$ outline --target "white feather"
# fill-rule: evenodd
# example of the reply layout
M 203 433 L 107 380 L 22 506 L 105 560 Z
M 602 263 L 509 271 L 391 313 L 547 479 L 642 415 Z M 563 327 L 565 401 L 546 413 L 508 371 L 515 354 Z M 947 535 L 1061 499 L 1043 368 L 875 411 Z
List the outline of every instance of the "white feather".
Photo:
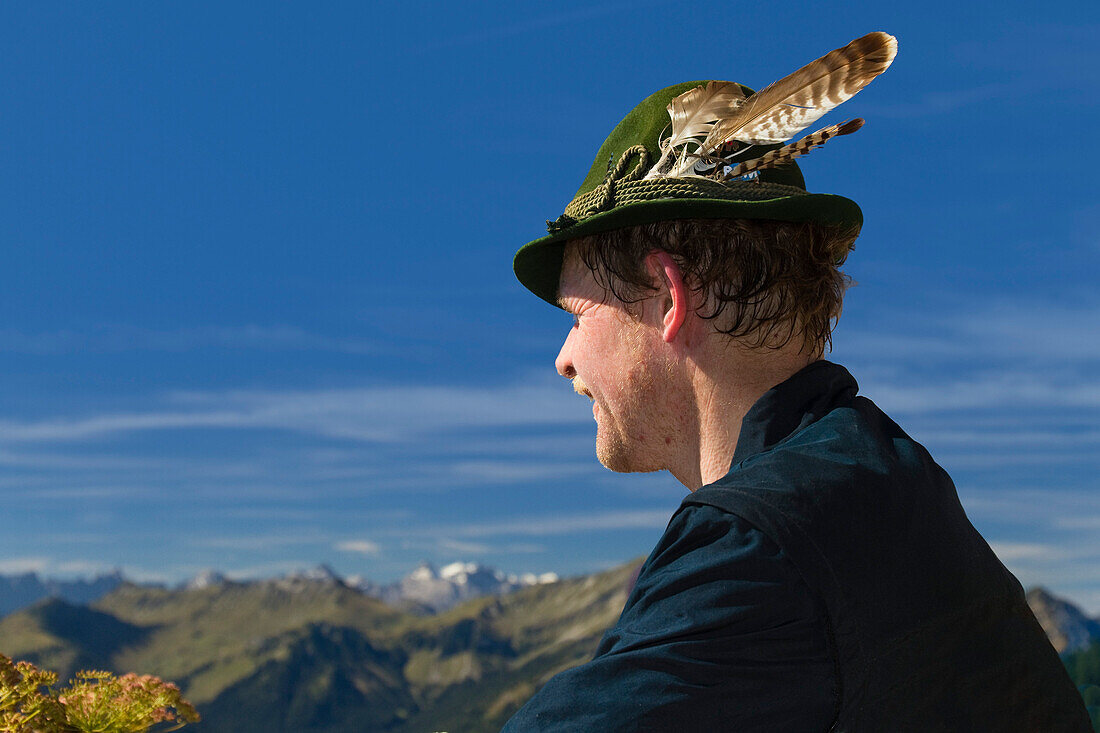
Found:
M 674 98 L 667 107 L 671 122 L 671 135 L 661 143 L 662 156 L 652 168 L 646 178 L 662 177 L 669 174 L 660 172 L 668 167 L 669 158 L 675 157 L 673 169 L 678 170 L 686 164 L 693 165 L 702 139 L 707 137 L 716 122 L 729 117 L 743 103 L 744 95 L 740 85 L 732 82 L 710 81 L 705 86 L 692 89 Z

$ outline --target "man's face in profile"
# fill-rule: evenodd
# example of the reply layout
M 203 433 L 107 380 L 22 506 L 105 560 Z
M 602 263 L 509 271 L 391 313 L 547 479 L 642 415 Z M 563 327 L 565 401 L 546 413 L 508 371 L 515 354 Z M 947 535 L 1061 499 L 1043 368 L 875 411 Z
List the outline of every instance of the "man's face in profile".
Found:
M 661 431 L 665 424 L 660 366 L 665 360 L 659 331 L 628 314 L 623 304 L 601 286 L 578 256 L 565 257 L 559 288 L 559 303 L 574 316 L 574 322 L 555 362 L 559 374 L 573 381 L 574 389 L 593 400 L 593 416 L 597 423 L 596 456 L 607 469 L 619 472 L 655 471 L 664 468 L 656 458 L 662 447 Z

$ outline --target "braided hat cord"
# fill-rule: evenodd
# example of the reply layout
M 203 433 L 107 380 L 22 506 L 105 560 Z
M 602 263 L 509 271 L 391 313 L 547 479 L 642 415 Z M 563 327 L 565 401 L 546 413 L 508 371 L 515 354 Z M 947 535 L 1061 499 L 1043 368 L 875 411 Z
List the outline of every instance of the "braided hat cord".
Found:
M 758 201 L 807 194 L 805 190 L 793 186 L 755 181 L 740 181 L 724 182 L 701 177 L 681 178 L 641 179 L 649 165 L 649 154 L 644 146 L 637 145 L 624 152 L 615 166 L 610 169 L 602 184 L 591 191 L 576 198 L 567 206 L 563 215 L 556 221 L 547 223 L 551 232 L 566 228 L 595 214 L 632 202 L 662 199 L 715 199 L 745 201 Z M 628 173 L 627 168 L 636 156 L 638 160 Z

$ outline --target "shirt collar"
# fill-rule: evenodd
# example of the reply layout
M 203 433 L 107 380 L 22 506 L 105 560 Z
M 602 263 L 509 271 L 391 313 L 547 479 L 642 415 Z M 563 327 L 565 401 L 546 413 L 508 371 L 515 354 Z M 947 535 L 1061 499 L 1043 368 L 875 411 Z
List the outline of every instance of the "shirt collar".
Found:
M 816 421 L 835 408 L 851 401 L 858 389 L 856 381 L 844 367 L 825 360 L 820 360 L 810 364 L 783 382 L 769 390 L 755 402 L 743 418 L 737 444 L 731 465 L 735 466 L 746 459 L 769 448 L 789 436 Z

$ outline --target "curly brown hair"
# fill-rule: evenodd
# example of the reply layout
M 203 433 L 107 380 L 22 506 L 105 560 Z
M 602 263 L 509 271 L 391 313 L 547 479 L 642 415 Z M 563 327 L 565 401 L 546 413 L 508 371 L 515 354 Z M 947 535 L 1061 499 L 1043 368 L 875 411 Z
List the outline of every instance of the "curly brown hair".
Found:
M 781 348 L 800 336 L 803 349 L 831 347 L 831 331 L 841 312 L 843 296 L 852 280 L 839 269 L 854 246 L 858 228 L 763 220 L 723 219 L 696 220 L 692 219 L 644 224 L 578 238 L 570 245 L 604 288 L 625 304 L 635 304 L 657 289 L 643 260 L 655 249 L 670 253 L 680 266 L 687 285 L 705 296 L 700 316 L 715 321 L 717 330 L 752 347 Z

